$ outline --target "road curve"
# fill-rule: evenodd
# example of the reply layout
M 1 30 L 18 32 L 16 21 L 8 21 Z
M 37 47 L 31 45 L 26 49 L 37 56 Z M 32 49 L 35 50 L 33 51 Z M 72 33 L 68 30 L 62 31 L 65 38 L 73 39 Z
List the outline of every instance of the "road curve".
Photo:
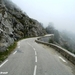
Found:
M 74 65 L 71 63 L 57 52 L 53 49 L 44 45 L 36 43 L 35 40 L 37 38 L 27 38 L 29 39 L 25 39 L 18 42 L 18 45 L 14 52 L 0 65 L 0 75 L 75 75 L 75 65 Z

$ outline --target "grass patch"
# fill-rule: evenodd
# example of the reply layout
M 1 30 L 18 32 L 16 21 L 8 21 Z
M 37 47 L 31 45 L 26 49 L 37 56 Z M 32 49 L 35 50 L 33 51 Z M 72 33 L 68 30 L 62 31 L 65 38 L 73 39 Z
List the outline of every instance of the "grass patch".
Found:
M 55 42 L 51 39 L 49 39 L 49 43 L 53 43 Z
M 0 63 L 2 63 L 11 53 L 17 46 L 17 42 L 24 39 L 29 38 L 31 37 L 26 37 L 22 38 L 16 41 L 6 49 L 9 49 L 3 52 L 0 52 Z
M 10 53 L 11 55 L 11 53 L 17 46 L 17 42 L 15 42 L 6 49 L 9 49 L 3 52 L 0 52 L 0 62 L 4 61 L 8 56 Z
M 0 63 L 4 61 L 11 53 L 17 46 L 17 42 L 24 39 L 29 38 L 27 37 L 20 39 L 16 41 L 6 49 L 9 49 L 3 52 L 0 52 Z

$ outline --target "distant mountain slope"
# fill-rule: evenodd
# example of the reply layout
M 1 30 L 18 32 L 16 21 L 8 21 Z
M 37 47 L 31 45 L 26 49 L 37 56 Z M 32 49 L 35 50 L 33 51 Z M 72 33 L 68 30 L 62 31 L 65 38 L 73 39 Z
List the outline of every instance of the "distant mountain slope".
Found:
M 75 54 L 75 35 L 70 32 L 65 31 L 61 32 L 55 29 L 52 24 L 49 24 L 47 28 L 46 26 L 46 32 L 50 34 L 54 34 L 54 43 L 52 40 L 48 41 L 56 44 L 62 47 Z
M 33 19 L 29 17 L 24 13 L 22 12 L 20 8 L 19 8 L 13 3 L 9 0 L 0 0 L 0 51 L 4 51 L 8 48 L 7 47 L 14 43 L 14 41 L 22 38 L 29 37 L 41 36 L 46 34 L 46 32 L 44 28 L 42 27 L 41 23 L 40 23 L 36 20 Z

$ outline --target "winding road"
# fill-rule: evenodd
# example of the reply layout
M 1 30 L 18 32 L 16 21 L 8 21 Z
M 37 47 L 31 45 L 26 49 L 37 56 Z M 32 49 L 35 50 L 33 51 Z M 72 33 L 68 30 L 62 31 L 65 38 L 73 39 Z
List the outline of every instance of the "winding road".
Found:
M 36 43 L 35 40 L 36 39 L 38 38 L 29 38 L 27 39 L 26 39 L 19 41 L 17 47 L 13 53 L 0 65 L 0 75 L 75 75 L 75 65 L 74 65 L 62 56 L 58 52 L 51 48 L 47 46 L 40 44 Z

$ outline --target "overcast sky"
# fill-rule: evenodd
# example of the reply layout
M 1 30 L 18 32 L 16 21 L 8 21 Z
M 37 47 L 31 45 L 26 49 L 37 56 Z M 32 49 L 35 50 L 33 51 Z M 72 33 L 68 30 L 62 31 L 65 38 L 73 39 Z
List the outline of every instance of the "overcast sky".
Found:
M 49 22 L 53 22 L 55 27 L 56 27 L 56 28 L 61 30 L 62 29 L 71 31 L 75 33 L 75 0 L 12 0 L 13 2 L 19 6 L 22 10 L 26 12 L 28 16 L 37 20 L 38 20 L 38 21 L 43 23 L 45 27 L 47 26 Z

